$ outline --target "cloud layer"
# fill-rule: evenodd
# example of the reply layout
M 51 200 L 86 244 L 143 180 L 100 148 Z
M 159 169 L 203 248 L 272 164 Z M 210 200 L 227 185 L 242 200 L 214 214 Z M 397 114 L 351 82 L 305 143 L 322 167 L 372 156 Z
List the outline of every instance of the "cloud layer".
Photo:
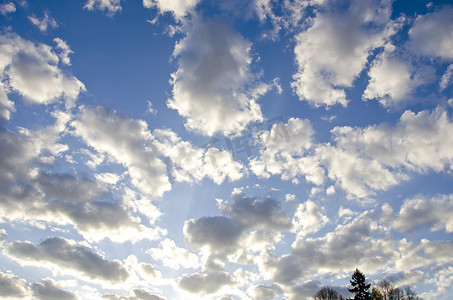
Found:
M 19 0 L 0 3 L 1 28 L 0 51 L 0 298 L 45 299 L 307 299 L 324 286 L 331 286 L 347 298 L 350 273 L 358 267 L 373 285 L 385 278 L 397 286 L 410 285 L 425 299 L 447 299 L 451 293 L 453 212 L 452 167 L 453 160 L 452 27 L 452 5 L 434 3 L 409 8 L 393 1 L 353 0 L 339 2 L 327 0 L 293 1 L 186 1 L 144 0 L 140 3 L 117 0 L 88 0 L 83 3 L 44 7 L 30 1 Z

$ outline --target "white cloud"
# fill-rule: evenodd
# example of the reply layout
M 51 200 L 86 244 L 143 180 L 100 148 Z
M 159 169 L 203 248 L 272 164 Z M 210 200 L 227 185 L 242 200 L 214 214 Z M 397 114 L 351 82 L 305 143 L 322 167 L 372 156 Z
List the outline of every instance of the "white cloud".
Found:
M 44 13 L 44 17 L 41 19 L 40 19 L 34 15 L 28 17 L 31 23 L 37 27 L 38 27 L 41 32 L 46 32 L 49 26 L 53 28 L 57 28 L 58 26 L 58 24 L 54 18 L 50 17 L 48 12 L 46 10 Z
M 60 59 L 52 50 L 50 46 L 43 44 L 35 44 L 16 35 L 8 33 L 0 36 L 0 68 L 2 76 L 3 91 L 16 91 L 28 101 L 34 103 L 47 104 L 55 102 L 62 98 L 67 99 L 67 106 L 73 106 L 73 102 L 77 99 L 79 93 L 85 91 L 83 83 L 73 76 L 65 74 L 58 66 Z M 7 100 L 4 94 L 1 101 L 1 106 L 6 107 L 11 106 Z
M 208 252 L 221 256 L 234 252 L 238 248 L 239 240 L 242 234 L 242 228 L 235 221 L 230 218 L 222 216 L 216 216 L 214 217 L 203 217 L 196 219 L 191 219 L 185 222 L 183 231 L 185 239 L 188 245 L 194 249 L 201 249 L 207 247 Z
M 392 55 L 394 48 L 393 46 L 388 45 L 383 53 L 376 58 L 371 67 L 368 73 L 370 80 L 362 96 L 362 99 L 376 99 L 385 106 L 389 106 L 408 99 L 409 96 L 422 81 L 418 78 L 415 75 L 411 65 Z
M 319 230 L 328 222 L 328 218 L 325 214 L 324 209 L 311 200 L 307 200 L 306 202 L 299 204 L 299 205 L 294 215 L 293 223 L 298 236 L 301 237 L 315 233 Z
M 110 261 L 106 260 L 103 256 L 84 244 L 58 237 L 45 239 L 36 246 L 27 241 L 23 242 L 18 241 L 5 245 L 5 250 L 8 255 L 22 264 L 42 266 L 48 265 L 52 269 L 64 273 L 69 273 L 74 272 L 90 280 L 99 280 L 102 282 L 107 282 L 112 284 L 124 282 L 129 276 L 127 271 L 120 261 L 116 260 Z
M 223 287 L 235 285 L 235 282 L 232 277 L 228 273 L 224 272 L 206 272 L 202 273 L 197 273 L 189 275 L 184 276 L 178 280 L 178 286 L 183 289 L 193 294 L 197 294 L 203 296 L 214 293 L 222 289 Z
M 194 147 L 190 142 L 184 141 L 171 130 L 156 129 L 151 133 L 145 121 L 130 119 L 113 111 L 109 111 L 103 107 L 89 108 L 82 107 L 75 121 L 71 122 L 75 135 L 80 136 L 85 143 L 96 150 L 97 154 L 104 155 L 127 168 L 127 173 L 131 178 L 132 184 L 151 199 L 162 196 L 164 192 L 170 190 L 172 181 L 181 182 L 199 181 L 206 177 L 211 178 L 215 183 L 220 184 L 227 178 L 232 181 L 240 179 L 244 175 L 243 165 L 235 161 L 230 152 L 211 147 L 207 148 Z M 93 166 L 103 162 L 103 157 Z M 112 131 L 113 126 L 118 130 Z M 162 160 L 166 157 L 166 163 Z
M 405 179 L 404 176 L 386 169 L 378 160 L 364 158 L 356 153 L 345 151 L 341 148 L 326 146 L 320 146 L 317 150 L 319 154 L 319 158 L 326 170 L 330 179 L 336 181 L 337 185 L 347 192 L 349 198 L 366 198 L 373 194 L 377 190 L 386 190 L 390 187 L 399 183 L 401 179 Z
M 156 269 L 154 265 L 147 263 L 140 263 L 139 266 L 140 267 L 139 270 L 140 275 L 144 278 L 148 278 L 152 280 L 156 280 L 161 278 L 162 275 L 161 272 Z
M 27 284 L 25 280 L 17 278 L 17 277 L 11 274 L 7 273 L 0 272 L 0 296 L 4 297 L 13 298 L 23 298 L 27 295 L 26 288 L 25 288 Z
M 275 288 L 271 286 L 261 285 L 256 285 L 254 286 L 253 286 L 248 289 L 248 293 L 251 297 L 252 299 L 261 300 L 269 300 L 274 299 L 278 296 L 276 292 L 275 293 Z
M 336 193 L 335 187 L 333 186 L 329 186 L 326 191 L 327 196 L 328 195 L 332 195 Z
M 147 251 L 154 259 L 161 260 L 164 265 L 171 268 L 175 269 L 179 269 L 180 267 L 187 268 L 199 268 L 200 264 L 198 256 L 183 248 L 177 247 L 174 241 L 167 239 L 161 241 L 158 248 L 153 248 Z
M 62 114 L 55 123 L 44 128 L 33 131 L 25 131 L 21 136 L 5 130 L 0 131 L 1 150 L 0 161 L 0 188 L 1 192 L 0 201 L 0 210 L 5 218 L 11 221 L 19 220 L 23 222 L 46 221 L 62 225 L 71 225 L 86 238 L 93 240 L 101 240 L 107 237 L 117 241 L 134 240 L 145 238 L 153 239 L 162 232 L 159 228 L 151 229 L 140 224 L 140 219 L 132 216 L 130 210 L 130 203 L 141 202 L 124 198 L 120 199 L 92 180 L 76 177 L 70 174 L 60 173 L 41 172 L 33 163 L 41 161 L 40 154 L 46 152 L 57 154 L 62 147 L 53 145 L 58 145 L 59 134 L 66 129 L 67 114 Z M 149 205 L 141 205 L 141 208 L 146 209 L 149 222 L 156 221 L 155 207 Z
M 309 182 L 320 185 L 326 181 L 325 174 L 347 193 L 349 198 L 366 198 L 378 191 L 384 191 L 410 177 L 406 174 L 410 171 L 425 172 L 430 169 L 439 172 L 452 169 L 453 157 L 450 150 L 453 146 L 453 125 L 445 111 L 441 108 L 437 108 L 433 112 L 423 111 L 416 114 L 411 111 L 404 112 L 395 126 L 391 127 L 385 124 L 370 126 L 365 128 L 339 127 L 332 129 L 332 139 L 337 144 L 316 144 L 310 139 L 313 133 L 309 122 L 293 118 L 291 122 L 304 124 L 299 133 L 288 125 L 279 128 L 286 128 L 280 142 L 271 142 L 272 131 L 266 131 L 261 135 L 267 139 L 261 139 L 262 147 L 260 151 L 260 155 L 250 160 L 250 169 L 259 177 L 267 178 L 271 175 L 280 175 L 283 180 L 291 179 L 294 183 L 298 183 L 298 177 L 304 178 Z M 285 137 L 290 145 L 286 146 Z M 331 192 L 336 187 L 329 187 Z
M 193 14 L 196 6 L 201 0 L 143 0 L 143 6 L 146 8 L 155 8 L 159 10 L 160 14 L 164 14 L 164 13 L 168 12 L 172 13 L 177 20 L 182 20 L 186 15 Z
M 107 15 L 111 17 L 122 10 L 121 4 L 121 0 L 87 0 L 83 8 L 88 10 L 91 11 L 96 10 L 105 11 Z
M 419 196 L 413 199 L 406 199 L 400 209 L 399 214 L 395 216 L 394 223 L 394 228 L 400 231 L 407 232 L 422 228 L 428 228 L 432 231 L 443 230 L 448 233 L 453 232 L 453 195 L 440 195 L 429 199 Z
M 303 175 L 306 180 L 318 185 L 324 183 L 324 169 L 320 166 L 317 158 L 311 155 L 306 155 L 313 144 L 313 136 L 314 132 L 309 120 L 305 120 L 296 118 L 290 118 L 286 124 L 279 123 L 273 125 L 269 131 L 264 131 L 258 136 L 261 143 L 260 156 L 250 160 L 250 168 L 258 177 L 267 178 L 271 175 L 281 174 L 283 180 L 287 180 L 291 179 L 294 183 L 298 183 L 298 177 Z
M 451 254 L 453 250 L 453 242 L 449 241 L 432 241 L 427 239 L 423 239 L 419 242 L 409 241 L 405 238 L 399 241 L 398 248 L 400 255 L 399 259 L 395 261 L 395 265 L 398 270 L 407 271 L 414 269 L 426 267 L 434 264 L 440 266 L 451 263 Z
M 441 297 L 447 294 L 449 294 L 448 293 L 447 289 L 452 285 L 453 281 L 453 267 L 449 265 L 449 267 L 438 271 L 433 278 L 426 283 L 430 283 L 435 285 L 434 286 L 438 288 L 435 290 L 431 290 L 428 292 L 422 294 L 419 296 L 429 299 L 433 299 Z
M 66 65 L 71 65 L 70 59 L 69 56 L 70 54 L 74 53 L 67 44 L 66 42 L 59 38 L 55 38 L 54 41 L 57 45 L 57 47 L 56 48 L 60 50 L 60 52 L 59 56 L 62 63 Z
M 450 64 L 442 77 L 440 83 L 439 82 L 440 91 L 444 91 L 447 87 L 453 83 L 453 64 Z
M 10 180 L 15 179 L 20 180 L 28 177 L 30 170 L 27 164 L 36 154 L 32 144 L 26 139 L 7 130 L 0 130 L 0 166 L 1 170 L 0 175 L 0 182 L 4 190 L 3 195 L 7 195 L 6 190 Z
M 252 15 L 256 15 L 261 23 L 269 22 L 272 26 L 271 30 L 268 32 L 264 32 L 262 36 L 264 38 L 268 38 L 275 40 L 279 39 L 279 35 L 280 31 L 285 30 L 292 32 L 297 32 L 302 27 L 307 27 L 306 21 L 310 18 L 311 13 L 310 8 L 315 10 L 323 7 L 328 1 L 323 0 L 285 1 L 281 2 L 270 0 L 254 0 L 245 9 L 243 1 L 239 1 L 231 0 L 236 5 L 231 8 L 235 14 L 244 14 L 246 18 L 250 18 Z
M 7 89 L 1 81 L 0 84 L 0 124 L 10 119 L 11 113 L 15 111 L 14 103 L 8 99 L 7 93 L 8 91 Z
M 296 38 L 295 56 L 298 70 L 294 77 L 292 85 L 300 99 L 307 101 L 316 106 L 331 106 L 338 103 L 344 106 L 348 103 L 344 89 L 352 86 L 354 80 L 364 68 L 371 50 L 384 44 L 385 40 L 392 31 L 386 24 L 389 20 L 391 11 L 391 1 L 352 1 L 346 10 L 333 7 L 326 7 L 326 11 L 319 12 L 313 20 L 313 24 L 309 29 L 298 34 Z
M 414 52 L 418 54 L 436 57 L 449 60 L 453 58 L 453 37 L 450 32 L 453 32 L 453 21 L 451 17 L 453 13 L 453 6 L 449 5 L 445 5 L 440 9 L 428 14 L 418 16 L 409 32 L 409 48 Z M 437 34 L 433 34 L 434 31 Z
M 79 298 L 73 293 L 65 290 L 60 287 L 54 280 L 48 278 L 42 280 L 42 283 L 35 283 L 31 284 L 31 288 L 33 296 L 37 299 L 48 300 L 53 300 L 62 299 L 75 300 Z
M 42 176 L 38 179 L 40 188 L 44 189 L 44 193 L 43 197 L 48 203 L 42 208 L 40 214 L 44 216 L 35 216 L 39 219 L 50 220 L 64 224 L 72 224 L 86 239 L 98 241 L 107 238 L 119 242 L 130 241 L 134 242 L 143 239 L 155 239 L 163 232 L 160 228 L 156 227 L 152 229 L 140 224 L 140 218 L 133 217 L 127 206 L 120 200 L 115 199 L 112 195 L 105 194 L 104 190 L 92 182 L 71 176 L 62 176 L 49 174 Z M 156 217 L 152 216 L 150 211 L 148 221 L 153 222 Z M 61 190 L 65 183 L 72 188 Z M 72 189 L 77 189 L 77 193 L 70 193 Z M 149 209 L 145 204 L 142 208 Z M 89 190 L 90 186 L 94 190 Z M 58 193 L 59 189 L 62 193 Z M 82 193 L 85 189 L 86 193 Z
M 151 101 L 147 101 L 147 112 L 152 114 L 156 114 L 157 112 L 157 110 L 152 107 L 152 103 Z
M 6 3 L 0 4 L 0 13 L 5 16 L 10 13 L 14 13 L 16 10 L 15 4 L 12 2 L 8 2 L 10 3 Z
M 242 196 L 233 197 L 233 203 L 229 203 L 226 201 L 218 200 L 218 207 L 221 212 L 228 215 L 242 227 L 245 229 L 254 228 L 262 228 L 274 230 L 281 230 L 290 229 L 291 225 L 287 215 L 281 211 L 280 203 L 274 199 L 268 197 L 261 201 L 252 197 L 247 197 L 240 195 Z
M 314 298 L 313 297 L 313 296 L 318 290 L 322 288 L 321 283 L 317 280 L 309 280 L 299 284 L 287 287 L 285 293 L 289 296 L 289 300 L 308 299 Z
M 285 197 L 285 201 L 289 203 L 291 202 L 295 202 L 297 198 L 296 199 L 296 195 L 292 194 L 286 194 Z
M 394 168 L 402 167 L 420 172 L 428 170 L 433 170 L 439 172 L 443 170 L 452 168 L 453 158 L 452 154 L 450 150 L 453 146 L 453 123 L 450 121 L 446 111 L 439 107 L 432 112 L 426 111 L 422 111 L 417 114 L 408 110 L 403 113 L 398 123 L 393 128 L 385 124 L 370 126 L 364 129 L 347 127 L 337 127 L 332 130 L 333 135 L 338 147 L 353 153 L 361 153 L 366 157 L 371 158 L 377 161 L 382 165 Z
M 120 176 L 114 173 L 106 172 L 107 173 L 95 174 L 95 176 L 96 180 L 103 183 L 113 185 L 117 183 L 121 178 Z
M 210 136 L 220 132 L 226 135 L 237 134 L 244 130 L 248 123 L 262 120 L 261 110 L 256 100 L 247 90 L 254 80 L 249 68 L 252 60 L 250 56 L 250 42 L 246 41 L 239 33 L 233 31 L 224 23 L 210 21 L 206 22 L 194 20 L 187 32 L 187 36 L 175 45 L 174 56 L 178 58 L 179 69 L 172 74 L 173 98 L 166 101 L 169 107 L 177 110 L 180 115 L 184 117 L 186 121 L 185 126 L 189 129 Z
M 395 241 L 390 237 L 383 236 L 380 228 L 374 220 L 373 212 L 366 212 L 344 225 L 338 225 L 335 231 L 327 233 L 325 236 L 317 238 L 310 238 L 296 239 L 292 246 L 292 253 L 278 258 L 268 259 L 263 266 L 271 275 L 274 281 L 286 284 L 305 278 L 309 278 L 313 272 L 329 272 L 334 273 L 348 271 L 352 270 L 357 267 L 373 272 L 384 268 L 391 262 L 395 262 L 398 256 Z
M 233 202 L 229 203 L 222 200 L 218 200 L 218 206 L 220 211 L 230 216 L 203 217 L 196 219 L 191 219 L 185 222 L 183 231 L 186 242 L 192 249 L 201 250 L 206 255 L 225 259 L 228 255 L 232 261 L 248 261 L 252 258 L 250 254 L 272 249 L 275 243 L 281 239 L 280 230 L 291 230 L 292 225 L 287 215 L 281 211 L 279 202 L 271 198 L 267 198 L 260 200 L 240 194 L 233 196 Z M 250 230 L 248 234 L 245 233 Z
M 165 299 L 152 293 L 142 289 L 134 289 L 132 292 L 134 293 L 130 296 L 124 296 L 108 295 L 104 295 L 103 294 L 102 299 L 117 300 L 165 300 Z
M 198 182 L 206 177 L 211 178 L 215 183 L 220 184 L 228 177 L 230 181 L 234 181 L 243 177 L 244 173 L 244 166 L 239 162 L 235 161 L 231 153 L 226 150 L 220 150 L 216 148 L 208 146 L 202 147 L 197 147 L 186 141 L 184 141 L 171 130 L 167 130 L 155 129 L 152 134 L 158 139 L 156 145 L 161 153 L 168 157 L 167 164 L 167 170 L 172 179 L 178 182 L 191 182 L 193 181 Z
M 277 123 L 273 125 L 269 131 L 264 131 L 259 137 L 261 144 L 265 149 L 273 154 L 284 151 L 292 155 L 300 155 L 312 146 L 312 142 L 314 131 L 309 120 L 296 118 L 290 118 L 287 123 Z
M 165 174 L 165 164 L 158 158 L 161 154 L 155 146 L 155 140 L 144 121 L 130 119 L 115 112 L 109 111 L 103 107 L 89 108 L 82 107 L 78 115 L 76 120 L 71 123 L 74 128 L 74 134 L 81 137 L 88 146 L 92 147 L 98 152 L 106 154 L 127 168 L 132 184 L 137 187 L 140 191 L 152 199 L 161 196 L 166 191 L 170 190 L 171 186 L 167 176 Z

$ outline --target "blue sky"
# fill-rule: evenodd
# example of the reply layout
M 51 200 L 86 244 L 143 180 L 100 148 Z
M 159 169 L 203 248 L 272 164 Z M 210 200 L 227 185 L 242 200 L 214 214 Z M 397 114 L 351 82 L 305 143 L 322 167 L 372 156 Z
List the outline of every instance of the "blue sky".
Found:
M 448 1 L 298 0 L 293 1 L 107 0 L 57 1 L 1 0 L 0 11 L 0 296 L 5 299 L 308 299 L 323 286 L 331 286 L 348 298 L 348 280 L 358 267 L 373 285 L 386 278 L 398 286 L 408 285 L 425 299 L 448 299 L 453 281 L 453 120 L 453 7 Z

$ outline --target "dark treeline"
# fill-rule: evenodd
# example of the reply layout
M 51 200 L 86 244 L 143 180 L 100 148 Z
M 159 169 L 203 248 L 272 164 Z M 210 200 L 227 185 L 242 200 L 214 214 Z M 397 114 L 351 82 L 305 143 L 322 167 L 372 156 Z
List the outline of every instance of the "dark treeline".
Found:
M 389 281 L 385 279 L 382 280 L 377 284 L 371 288 L 371 283 L 367 284 L 365 275 L 357 269 L 354 272 L 350 281 L 351 288 L 347 288 L 355 296 L 351 298 L 345 298 L 337 291 L 331 287 L 322 287 L 313 297 L 314 300 L 384 300 L 423 300 L 408 286 L 397 287 Z

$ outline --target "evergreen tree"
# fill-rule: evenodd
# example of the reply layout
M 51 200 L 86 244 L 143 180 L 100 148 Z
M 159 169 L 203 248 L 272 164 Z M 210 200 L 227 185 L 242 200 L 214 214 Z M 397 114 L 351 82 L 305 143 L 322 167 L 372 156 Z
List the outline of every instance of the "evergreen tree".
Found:
M 371 285 L 372 284 L 366 284 L 366 279 L 364 274 L 357 269 L 354 272 L 350 281 L 352 288 L 347 290 L 351 291 L 350 292 L 355 294 L 354 298 L 351 299 L 358 300 L 371 300 L 371 294 L 369 290 Z

